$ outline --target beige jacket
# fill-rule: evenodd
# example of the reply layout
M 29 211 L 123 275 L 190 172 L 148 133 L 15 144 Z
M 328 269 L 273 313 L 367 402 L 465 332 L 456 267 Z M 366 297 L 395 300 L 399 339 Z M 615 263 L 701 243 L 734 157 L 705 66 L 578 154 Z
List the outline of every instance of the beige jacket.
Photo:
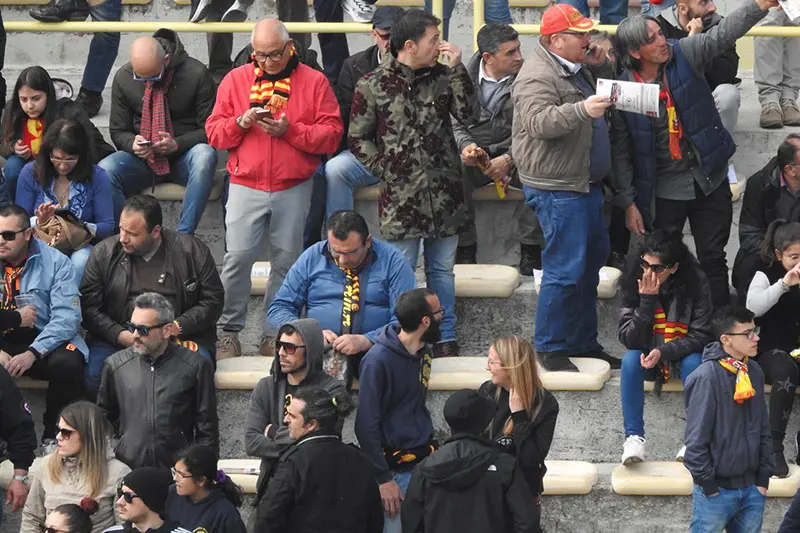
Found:
M 34 474 L 27 500 L 23 510 L 20 533 L 41 533 L 47 515 L 60 505 L 68 503 L 79 504 L 83 498 L 89 496 L 83 490 L 78 470 L 77 459 L 73 458 L 62 459 L 64 471 L 60 483 L 54 483 L 46 473 L 46 464 L 52 458 L 48 457 Z M 112 526 L 118 521 L 115 515 L 116 491 L 121 481 L 131 470 L 128 466 L 114 458 L 112 453 L 108 458 L 108 479 L 105 487 L 96 499 L 99 504 L 99 510 L 92 517 L 93 526 L 92 533 L 101 533 L 107 528 Z
M 537 189 L 588 193 L 590 173 L 589 165 L 592 136 L 592 122 L 583 105 L 584 96 L 574 80 L 574 76 L 538 42 L 530 58 L 526 59 L 512 87 L 512 97 L 514 105 L 512 128 L 512 155 L 518 169 L 520 179 L 523 184 Z M 579 72 L 594 88 L 596 80 L 584 66 Z

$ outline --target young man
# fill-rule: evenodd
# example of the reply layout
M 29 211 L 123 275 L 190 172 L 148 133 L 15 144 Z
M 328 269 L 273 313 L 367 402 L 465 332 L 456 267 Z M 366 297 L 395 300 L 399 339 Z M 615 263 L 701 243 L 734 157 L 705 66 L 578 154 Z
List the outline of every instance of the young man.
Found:
M 28 472 L 34 460 L 37 443 L 35 428 L 29 408 L 9 374 L 4 369 L 0 369 L 0 439 L 7 443 L 6 448 L 13 467 L 13 476 L 6 488 L 7 495 L 0 491 L 0 502 L 4 501 L 2 497 L 12 504 L 12 511 L 16 513 L 24 506 L 28 495 L 30 482 Z M 0 506 L 0 526 L 2 523 L 2 506 Z
M 761 531 L 762 519 L 769 481 L 774 469 L 774 455 L 764 390 L 764 373 L 752 358 L 757 354 L 759 328 L 753 322 L 754 314 L 745 308 L 725 306 L 716 312 L 712 321 L 712 330 L 719 341 L 708 345 L 704 351 L 703 362 L 689 377 L 685 384 L 686 423 L 684 464 L 694 479 L 693 507 L 691 533 L 719 533 L 735 522 L 737 533 L 756 533 Z
M 359 407 L 356 414 L 355 431 L 360 446 L 373 465 L 374 474 L 379 486 L 385 512 L 384 533 L 397 533 L 401 531 L 400 506 L 414 466 L 431 453 L 435 447 L 433 424 L 425 403 L 431 367 L 431 350 L 441 337 L 441 321 L 445 311 L 435 293 L 425 287 L 406 292 L 398 299 L 395 312 L 400 325 L 388 324 L 379 335 L 375 344 L 362 360 L 360 370 Z
M 173 481 L 168 468 L 144 467 L 132 471 L 124 478 L 117 492 L 117 502 L 118 516 L 124 523 L 106 529 L 104 533 L 124 532 L 129 533 L 191 533 L 172 521 L 164 519 L 164 509 L 169 492 L 169 488 Z

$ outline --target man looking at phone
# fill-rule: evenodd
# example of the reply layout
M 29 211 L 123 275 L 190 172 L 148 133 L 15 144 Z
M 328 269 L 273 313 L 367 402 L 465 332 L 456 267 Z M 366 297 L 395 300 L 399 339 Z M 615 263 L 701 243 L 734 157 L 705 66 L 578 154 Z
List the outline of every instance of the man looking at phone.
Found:
M 161 28 L 153 36 L 136 39 L 130 47 L 130 62 L 118 70 L 113 80 L 111 112 L 109 127 L 112 139 L 119 151 L 102 160 L 99 165 L 107 171 L 112 187 L 115 222 L 119 221 L 125 198 L 150 189 L 157 183 L 169 181 L 186 187 L 182 212 L 177 232 L 193 234 L 203 213 L 213 185 L 217 159 L 216 152 L 207 142 L 204 126 L 214 104 L 216 87 L 210 73 L 201 62 L 189 56 L 175 32 Z

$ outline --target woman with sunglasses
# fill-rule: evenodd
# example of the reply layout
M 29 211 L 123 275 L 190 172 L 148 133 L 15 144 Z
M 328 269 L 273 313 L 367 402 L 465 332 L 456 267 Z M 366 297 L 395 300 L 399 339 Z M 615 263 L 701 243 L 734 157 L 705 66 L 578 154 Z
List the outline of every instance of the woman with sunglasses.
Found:
M 784 439 L 793 405 L 796 387 L 800 384 L 800 373 L 797 360 L 789 355 L 800 347 L 800 223 L 779 219 L 769 224 L 755 267 L 755 271 L 747 292 L 746 307 L 755 314 L 755 324 L 761 329 L 755 333 L 759 336 L 757 361 L 763 370 L 766 382 L 772 385 L 772 391 L 769 397 L 769 414 L 776 468 L 773 475 L 781 478 L 790 475 L 784 452 Z
M 551 445 L 559 410 L 558 402 L 552 394 L 542 386 L 534 348 L 528 340 L 514 336 L 499 338 L 489 349 L 487 367 L 492 379 L 482 384 L 480 392 L 494 398 L 497 404 L 497 410 L 487 435 L 499 448 L 515 457 L 534 497 L 533 505 L 540 516 L 540 496 L 544 490 L 543 479 L 546 472 L 545 461 Z
M 131 469 L 114 458 L 111 440 L 112 428 L 100 409 L 94 404 L 82 401 L 67 406 L 62 412 L 57 427 L 57 450 L 44 458 L 33 480 L 23 512 L 20 533 L 40 533 L 47 524 L 47 519 L 58 506 L 68 503 L 79 504 L 86 496 L 94 499 L 98 505 L 97 513 L 93 520 L 92 533 L 98 533 L 115 524 L 115 504 L 119 483 Z
M 84 127 L 75 121 L 62 119 L 54 122 L 47 130 L 39 152 L 34 162 L 26 164 L 21 171 L 17 185 L 16 203 L 25 209 L 32 218 L 32 226 L 41 226 L 47 223 L 58 209 L 66 209 L 82 222 L 93 238 L 99 240 L 114 233 L 114 217 L 111 185 L 105 170 L 93 164 L 88 136 Z M 71 253 L 70 258 L 75 268 L 76 279 L 79 284 L 92 247 L 87 244 Z
M 72 503 L 59 505 L 47 517 L 42 533 L 92 533 L 93 527 L 91 516 L 95 514 L 99 507 L 98 502 L 90 498 L 83 498 L 79 504 Z
M 713 311 L 709 284 L 696 259 L 683 242 L 680 232 L 668 233 L 662 229 L 646 235 L 627 262 L 628 266 L 620 281 L 622 296 L 622 307 L 618 333 L 620 342 L 628 349 L 623 358 L 621 372 L 621 398 L 626 439 L 621 460 L 625 466 L 645 460 L 644 403 L 644 380 L 655 381 L 657 395 L 665 382 L 679 375 L 684 384 L 688 377 L 702 362 L 702 353 L 705 345 L 712 341 L 711 318 Z M 685 447 L 678 452 L 677 460 L 682 460 Z

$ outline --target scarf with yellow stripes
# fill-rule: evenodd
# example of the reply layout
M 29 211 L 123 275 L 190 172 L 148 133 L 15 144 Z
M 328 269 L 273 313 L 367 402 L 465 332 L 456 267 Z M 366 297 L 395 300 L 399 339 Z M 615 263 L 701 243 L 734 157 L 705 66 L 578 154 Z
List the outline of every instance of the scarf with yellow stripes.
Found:
M 745 357 L 744 360 L 740 361 L 732 357 L 727 357 L 718 360 L 719 364 L 724 368 L 736 375 L 734 398 L 737 404 L 741 404 L 746 400 L 755 396 L 755 391 L 749 378 L 747 362 L 748 358 Z
M 300 62 L 293 46 L 290 50 L 290 57 L 287 66 L 280 72 L 273 75 L 265 72 L 255 63 L 254 67 L 255 79 L 250 92 L 250 108 L 264 108 L 270 110 L 274 118 L 279 119 L 280 111 L 287 106 L 291 91 L 290 75 Z

